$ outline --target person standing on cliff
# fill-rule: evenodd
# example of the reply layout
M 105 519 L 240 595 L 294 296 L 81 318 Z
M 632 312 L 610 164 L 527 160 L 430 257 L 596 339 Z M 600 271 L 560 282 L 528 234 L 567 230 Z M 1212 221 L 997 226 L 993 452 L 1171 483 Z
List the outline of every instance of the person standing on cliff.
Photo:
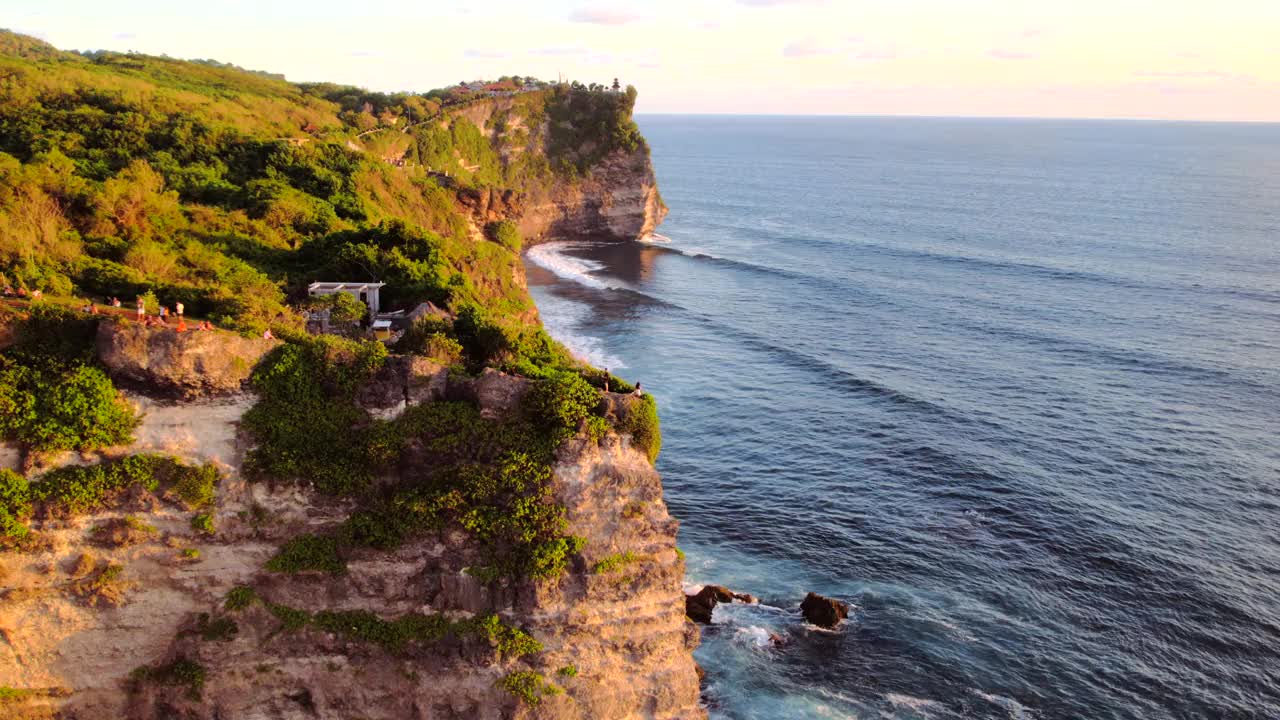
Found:
M 176 314 L 180 321 L 182 320 L 184 312 L 184 304 L 178 301 L 175 305 Z
M 642 390 L 642 384 L 637 381 L 633 394 L 636 397 L 643 397 L 644 394 Z
M 145 303 L 144 299 L 142 297 L 138 297 L 136 301 L 136 315 L 139 322 L 143 322 L 146 314 Z

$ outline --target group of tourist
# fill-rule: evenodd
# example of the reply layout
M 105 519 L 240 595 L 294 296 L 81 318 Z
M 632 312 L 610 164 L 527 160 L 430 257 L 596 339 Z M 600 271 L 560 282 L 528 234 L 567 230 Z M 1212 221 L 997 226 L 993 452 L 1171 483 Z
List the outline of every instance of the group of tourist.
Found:
M 188 328 L 184 314 L 185 309 L 183 303 L 179 302 L 175 303 L 172 313 L 167 305 L 161 305 L 158 312 L 154 315 L 147 314 L 145 299 L 139 296 L 136 301 L 136 313 L 138 321 L 146 326 L 153 327 L 168 326 L 170 317 L 177 317 L 175 329 L 178 332 L 186 332 Z M 195 325 L 194 330 L 199 331 L 210 331 L 216 329 L 210 321 L 202 320 Z M 116 298 L 112 298 L 112 307 L 120 307 L 120 301 Z
M 9 298 L 29 298 L 37 300 L 42 298 L 42 291 L 38 290 L 34 290 L 29 293 L 25 287 L 20 287 L 15 290 L 11 285 L 6 284 L 3 293 L 4 297 Z

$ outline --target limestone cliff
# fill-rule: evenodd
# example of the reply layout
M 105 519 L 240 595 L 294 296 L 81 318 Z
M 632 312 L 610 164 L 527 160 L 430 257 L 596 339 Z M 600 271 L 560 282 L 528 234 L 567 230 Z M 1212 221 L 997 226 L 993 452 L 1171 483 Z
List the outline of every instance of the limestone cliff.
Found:
M 391 551 L 360 550 L 339 574 L 312 571 L 291 575 L 268 572 L 262 566 L 290 537 L 335 528 L 352 510 L 347 501 L 323 498 L 303 489 L 246 482 L 242 472 L 245 443 L 237 424 L 255 398 L 238 394 L 171 405 L 133 395 L 144 417 L 135 445 L 105 454 L 163 451 L 192 462 L 214 462 L 226 472 L 211 510 L 213 534 L 179 510 L 145 493 L 122 498 L 110 510 L 75 519 L 39 518 L 33 523 L 43 543 L 27 553 L 0 552 L 0 686 L 24 689 L 21 698 L 0 704 L 0 717 L 268 719 L 543 718 L 704 718 L 692 656 L 699 634 L 685 619 L 681 583 L 685 563 L 675 548 L 676 522 L 666 512 L 659 475 L 625 435 L 610 433 L 597 442 L 581 436 L 561 446 L 553 470 L 553 498 L 565 507 L 570 531 L 587 541 L 567 572 L 556 580 L 484 583 L 465 571 L 480 551 L 466 534 L 453 528 L 415 539 Z M 291 623 L 291 613 L 357 611 L 388 619 L 413 613 L 440 614 L 460 623 L 494 612 L 508 625 L 529 632 L 544 649 L 522 661 L 564 691 L 524 703 L 497 684 L 515 667 L 488 643 L 459 636 L 395 646 L 354 638 L 337 628 Z M 441 367 L 407 360 L 391 363 L 365 398 L 374 407 L 435 402 L 446 396 L 468 398 L 489 414 L 509 412 L 528 382 L 491 371 L 480 378 L 451 380 Z M 134 330 L 123 345 L 154 359 L 174 341 L 165 330 Z M 148 529 L 123 540 L 104 540 L 101 528 L 126 525 Z M 228 592 L 245 584 L 257 589 L 253 600 L 229 609 Z M 124 341 L 105 330 L 99 346 L 115 353 Z M 174 669 L 200 667 L 198 682 Z M 151 668 L 151 683 L 134 669 Z M 58 462 L 94 460 L 70 455 Z M 612 407 L 631 399 L 611 396 Z
M 647 145 L 641 140 L 633 150 L 619 148 L 598 155 L 597 140 L 583 140 L 581 147 L 555 148 L 553 120 L 544 110 L 554 92 L 544 91 L 482 100 L 448 111 L 438 122 L 447 124 L 460 117 L 479 128 L 493 147 L 500 148 L 501 161 L 509 168 L 525 161 L 535 166 L 591 156 L 587 172 L 547 173 L 535 182 L 516 182 L 517 187 L 497 188 L 490 187 L 460 188 L 457 197 L 479 225 L 506 219 L 514 221 L 529 244 L 558 239 L 636 240 L 653 232 L 669 212 L 659 193 Z M 572 118 L 560 121 L 564 126 L 583 120 Z

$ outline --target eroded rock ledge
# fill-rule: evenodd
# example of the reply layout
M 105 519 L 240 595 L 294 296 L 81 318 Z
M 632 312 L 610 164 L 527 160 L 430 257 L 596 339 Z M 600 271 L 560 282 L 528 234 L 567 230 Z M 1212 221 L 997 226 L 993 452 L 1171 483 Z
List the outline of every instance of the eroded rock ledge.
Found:
M 185 460 L 217 462 L 226 472 L 211 513 L 216 533 L 210 536 L 193 527 L 186 515 L 143 503 L 70 520 L 41 522 L 37 528 L 49 543 L 35 553 L 0 553 L 3 585 L 24 588 L 0 600 L 0 684 L 37 690 L 13 705 L 0 706 L 0 717 L 253 719 L 351 718 L 392 719 L 604 718 L 670 720 L 704 717 L 692 655 L 700 635 L 686 617 L 681 585 L 685 563 L 675 548 L 677 522 L 666 512 L 659 474 L 626 437 L 610 433 L 598 443 L 583 436 L 561 447 L 553 468 L 553 498 L 565 507 L 570 533 L 586 538 L 586 546 L 564 575 L 553 581 L 485 584 L 466 572 L 481 551 L 463 532 L 443 531 L 418 538 L 389 552 L 361 550 L 348 559 L 346 573 L 269 574 L 262 566 L 286 540 L 304 533 L 329 533 L 351 513 L 349 502 L 321 498 L 298 488 L 247 483 L 241 476 L 243 441 L 235 428 L 252 397 L 236 396 L 176 404 L 140 403 L 147 412 L 132 451 L 166 450 Z M 545 648 L 524 662 L 564 690 L 534 705 L 521 702 L 496 684 L 513 668 L 486 651 L 452 640 L 399 653 L 309 626 L 290 632 L 273 606 L 316 612 L 364 610 L 384 619 L 437 612 L 457 621 L 492 613 L 535 637 Z M 458 391 L 494 413 L 518 399 L 526 380 L 494 373 L 449 383 L 446 370 L 400 360 L 387 371 L 383 396 L 430 403 Z M 212 351 L 210 338 L 192 346 L 158 333 L 108 333 L 108 347 L 123 357 L 146 356 L 145 377 L 170 378 L 168 387 L 204 391 L 208 383 L 188 383 L 184 372 L 165 370 L 163 357 L 194 369 L 187 352 Z M 99 563 L 119 564 L 120 606 L 89 607 L 69 589 L 86 551 Z M 130 681 L 137 666 L 163 667 L 181 658 L 203 668 L 199 694 L 186 685 Z M 116 548 L 92 543 L 94 526 L 119 526 L 125 519 L 153 529 Z M 239 584 L 256 587 L 257 601 L 234 612 L 226 608 L 227 593 Z M 226 335 L 239 353 L 265 352 L 265 345 Z M 228 372 L 211 387 L 230 388 L 239 375 Z

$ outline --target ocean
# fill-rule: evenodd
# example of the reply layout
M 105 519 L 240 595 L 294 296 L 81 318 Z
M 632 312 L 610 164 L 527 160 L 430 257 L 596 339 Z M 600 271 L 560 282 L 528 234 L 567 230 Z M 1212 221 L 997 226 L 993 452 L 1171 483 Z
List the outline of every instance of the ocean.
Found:
M 761 597 L 760 605 L 720 606 L 695 656 L 707 671 L 707 707 L 719 719 L 891 718 L 1280 718 L 1280 125 L 963 119 L 641 116 L 670 215 L 657 237 L 631 244 L 552 243 L 528 253 L 530 287 L 549 330 L 582 356 L 646 387 L 659 401 L 665 443 L 658 465 L 689 563 L 689 586 L 713 582 Z M 808 590 L 849 601 L 852 617 L 834 633 L 805 625 L 797 606 Z

